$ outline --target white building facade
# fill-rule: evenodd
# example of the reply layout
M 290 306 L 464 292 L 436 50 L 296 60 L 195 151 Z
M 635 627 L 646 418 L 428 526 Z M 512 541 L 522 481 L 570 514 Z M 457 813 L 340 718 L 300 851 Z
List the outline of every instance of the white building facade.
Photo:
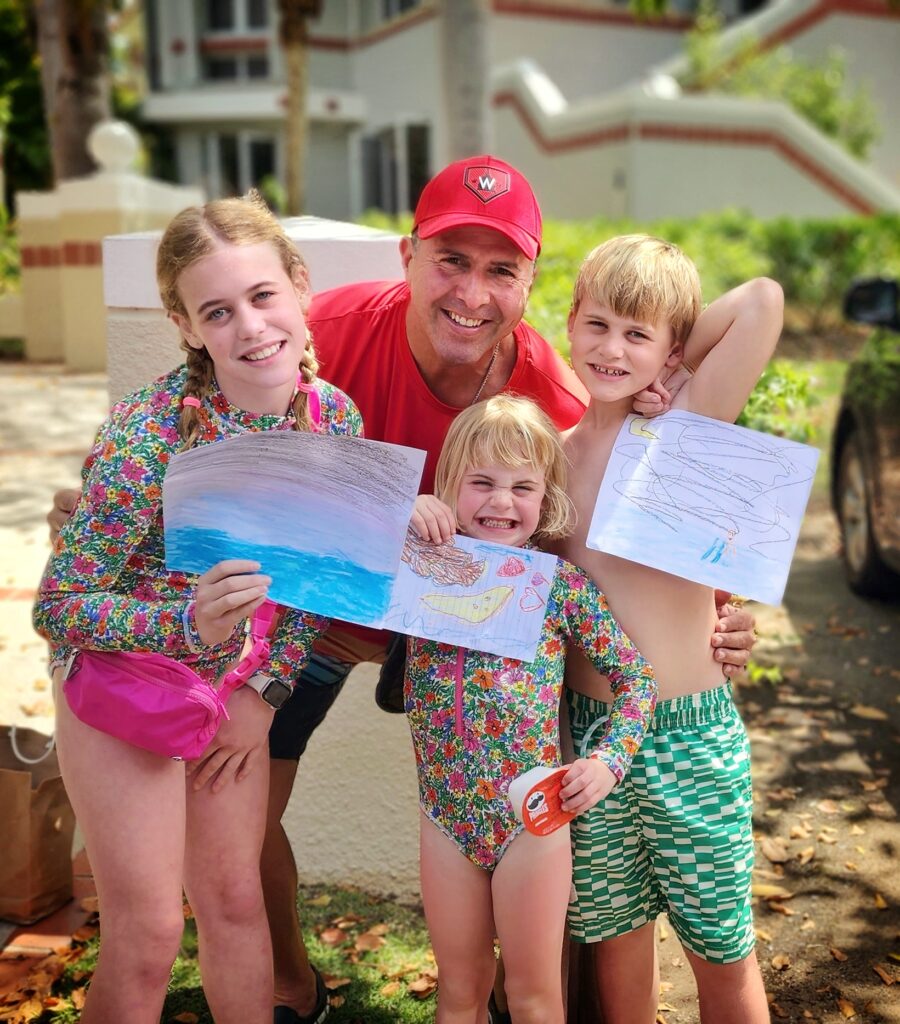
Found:
M 516 162 L 536 183 L 546 215 L 563 217 L 687 215 L 725 206 L 743 206 L 764 217 L 785 213 L 816 215 L 896 209 L 900 203 L 900 126 L 889 112 L 898 87 L 896 54 L 900 52 L 900 10 L 884 0 L 732 0 L 720 5 L 731 18 L 731 33 L 749 33 L 765 45 L 785 42 L 804 57 L 822 57 L 832 45 L 843 45 L 854 80 L 868 84 L 880 116 L 883 135 L 868 166 L 849 159 L 829 140 L 811 142 L 811 132 L 775 111 L 776 104 L 715 97 L 682 97 L 660 85 L 662 71 L 677 67 L 694 0 L 673 0 L 668 16 L 648 22 L 634 18 L 625 0 L 485 0 L 492 82 L 490 123 L 494 151 Z M 442 19 L 438 0 L 323 0 L 321 15 L 310 21 L 307 176 L 307 210 L 314 215 L 347 220 L 372 207 L 394 212 L 411 208 L 428 176 L 450 159 L 441 44 Z M 211 196 L 238 193 L 270 176 L 284 180 L 283 121 L 285 97 L 275 0 L 146 0 L 149 89 L 143 112 L 147 122 L 170 130 L 179 181 L 203 187 Z

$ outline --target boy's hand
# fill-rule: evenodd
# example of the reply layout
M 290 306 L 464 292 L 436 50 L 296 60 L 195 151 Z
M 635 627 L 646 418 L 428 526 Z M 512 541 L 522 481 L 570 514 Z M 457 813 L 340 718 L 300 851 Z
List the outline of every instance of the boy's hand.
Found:
M 634 396 L 633 403 L 633 411 L 639 415 L 649 418 L 656 416 L 668 411 L 672 406 L 676 396 L 692 375 L 691 371 L 682 364 L 669 371 L 664 369 L 665 376 L 661 376 L 648 387 Z
M 716 611 L 718 619 L 711 641 L 715 660 L 720 663 L 723 673 L 727 677 L 745 668 L 750 659 L 752 649 L 757 639 L 755 631 L 755 617 L 745 608 L 730 604 L 731 594 L 726 591 L 715 590 Z
M 457 524 L 454 516 L 449 507 L 433 495 L 418 495 L 415 504 L 410 523 L 411 527 L 420 539 L 436 543 L 443 543 L 452 539 L 456 532 Z
M 81 495 L 79 490 L 66 488 L 58 491 L 53 495 L 53 505 L 46 518 L 50 529 L 50 538 L 51 544 L 55 544 L 61 528 L 71 515 Z
M 247 617 L 265 601 L 271 577 L 256 574 L 260 567 L 260 563 L 247 560 L 233 559 L 220 562 L 199 577 L 195 596 L 194 617 L 196 628 L 202 642 L 207 645 L 224 643 L 230 638 L 238 622 Z
M 596 758 L 579 758 L 573 762 L 564 779 L 564 784 L 560 790 L 561 807 L 567 812 L 579 814 L 598 803 L 608 795 L 617 783 L 616 777 L 604 762 Z

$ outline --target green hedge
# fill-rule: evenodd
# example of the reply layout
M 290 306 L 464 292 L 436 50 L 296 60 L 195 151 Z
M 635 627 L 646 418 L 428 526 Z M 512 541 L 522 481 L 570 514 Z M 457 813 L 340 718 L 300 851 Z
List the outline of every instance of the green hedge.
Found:
M 528 320 L 567 357 L 566 322 L 574 280 L 580 263 L 589 250 L 614 235 L 638 232 L 655 234 L 679 245 L 698 265 L 706 303 L 735 286 L 755 276 L 771 276 L 785 288 L 786 321 L 792 331 L 814 333 L 840 324 L 843 294 L 854 277 L 883 274 L 900 277 L 900 216 L 894 214 L 814 220 L 778 219 L 762 221 L 735 210 L 684 219 L 672 219 L 649 223 L 597 219 L 578 222 L 546 221 L 544 227 L 544 241 L 537 278 L 528 305 Z M 768 366 L 738 422 L 751 427 L 805 441 L 811 437 L 812 423 L 808 411 L 817 401 L 806 372 L 786 361 L 776 359 Z M 404 233 L 410 231 L 410 216 L 395 218 L 375 213 L 366 215 L 364 223 Z
M 655 234 L 681 246 L 698 266 L 707 303 L 743 281 L 762 274 L 776 279 L 784 289 L 791 328 L 816 331 L 841 323 L 841 301 L 848 284 L 857 276 L 879 274 L 900 275 L 900 216 L 894 214 L 814 220 L 778 219 L 762 221 L 735 210 L 684 219 L 672 219 L 649 223 L 599 219 L 576 222 L 545 221 L 543 249 L 528 311 L 529 321 L 562 352 L 567 352 L 565 326 L 573 282 L 581 261 L 590 249 L 616 234 L 643 232 Z M 409 231 L 410 217 L 393 218 L 371 213 L 364 222 L 402 232 Z

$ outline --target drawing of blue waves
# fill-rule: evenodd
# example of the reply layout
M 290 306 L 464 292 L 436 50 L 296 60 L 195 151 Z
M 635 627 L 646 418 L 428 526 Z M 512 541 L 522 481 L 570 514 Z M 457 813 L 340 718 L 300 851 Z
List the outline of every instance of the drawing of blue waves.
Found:
M 277 545 L 257 545 L 235 538 L 224 532 L 191 526 L 165 529 L 166 567 L 189 573 L 202 573 L 221 560 L 238 558 L 255 560 L 262 565 L 261 572 L 272 577 L 268 596 L 274 601 L 295 608 L 363 625 L 377 625 L 388 607 L 393 579 L 393 574 L 371 572 L 350 561 Z

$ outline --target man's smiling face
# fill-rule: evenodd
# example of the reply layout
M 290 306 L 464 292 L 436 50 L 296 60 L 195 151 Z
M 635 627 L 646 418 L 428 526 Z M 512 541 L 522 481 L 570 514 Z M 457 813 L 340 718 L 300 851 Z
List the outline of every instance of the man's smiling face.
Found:
M 492 351 L 498 340 L 510 335 L 522 319 L 534 276 L 534 265 L 517 246 L 497 231 L 479 226 L 461 226 L 422 240 L 404 239 L 401 251 L 406 279 L 412 293 L 407 325 L 414 351 L 425 351 L 428 344 L 438 359 L 449 367 L 477 363 Z

